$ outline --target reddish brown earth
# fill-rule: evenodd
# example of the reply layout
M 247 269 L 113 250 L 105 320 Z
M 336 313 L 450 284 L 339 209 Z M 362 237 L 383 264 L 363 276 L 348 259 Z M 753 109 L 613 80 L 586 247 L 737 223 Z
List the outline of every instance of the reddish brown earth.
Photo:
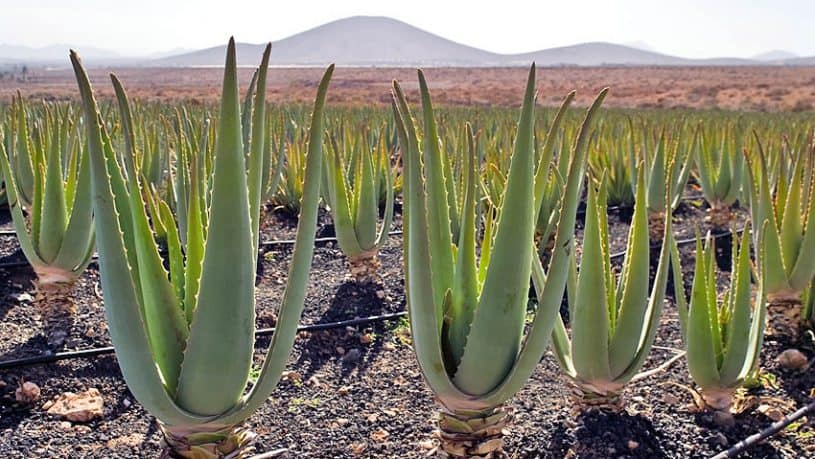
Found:
M 813 110 L 815 106 L 815 67 L 610 67 L 592 68 L 540 68 L 538 78 L 540 101 L 546 105 L 556 105 L 569 90 L 578 89 L 578 103 L 586 105 L 603 86 L 613 88 L 604 106 L 638 108 L 716 108 L 759 111 Z M 146 100 L 185 100 L 205 103 L 217 100 L 223 71 L 216 68 L 125 68 L 121 69 L 91 69 L 90 74 L 100 97 L 112 97 L 112 89 L 106 76 L 113 70 L 124 81 L 131 95 Z M 523 68 L 432 68 L 426 72 L 435 99 L 438 103 L 452 105 L 514 105 L 518 103 L 519 91 L 523 86 L 527 70 Z M 356 105 L 389 103 L 390 80 L 399 79 L 409 93 L 417 91 L 416 70 L 405 68 L 338 68 L 335 73 L 329 97 L 330 103 Z M 0 79 L 0 101 L 7 101 L 19 89 L 29 98 L 71 98 L 77 95 L 73 74 L 69 69 L 41 70 L 31 70 L 25 80 L 8 78 Z M 269 99 L 274 102 L 311 102 L 322 71 L 318 68 L 278 68 L 269 72 Z M 242 68 L 239 72 L 244 88 L 251 76 L 252 68 Z

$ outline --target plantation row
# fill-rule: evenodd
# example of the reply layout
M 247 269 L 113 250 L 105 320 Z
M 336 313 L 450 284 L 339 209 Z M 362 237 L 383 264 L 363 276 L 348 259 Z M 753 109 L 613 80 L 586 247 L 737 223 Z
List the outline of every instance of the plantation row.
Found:
M 73 313 L 72 286 L 98 252 L 107 319 L 121 372 L 136 400 L 159 421 L 170 454 L 185 457 L 234 457 L 247 452 L 253 436 L 241 423 L 272 394 L 289 356 L 302 310 L 313 252 L 318 205 L 329 209 L 340 246 L 358 283 L 379 282 L 377 254 L 392 229 L 395 209 L 401 201 L 406 289 L 413 345 L 424 379 L 440 405 L 438 423 L 442 452 L 452 457 L 501 457 L 503 431 L 510 419 L 503 407 L 529 379 L 550 344 L 573 387 L 577 409 L 622 410 L 621 390 L 640 372 L 654 341 L 671 274 L 689 369 L 704 409 L 729 412 L 737 389 L 756 375 L 765 332 L 794 343 L 813 320 L 815 254 L 815 147 L 812 120 L 803 115 L 783 115 L 601 111 L 605 89 L 585 113 L 569 109 L 575 93 L 568 94 L 558 110 L 535 110 L 535 66 L 530 71 L 520 115 L 506 110 L 434 109 L 423 73 L 419 72 L 420 109 L 414 114 L 399 83 L 393 82 L 393 110 L 327 108 L 325 102 L 333 67 L 328 68 L 319 86 L 313 109 L 266 106 L 265 94 L 268 48 L 243 100 L 239 96 L 233 42 L 229 44 L 220 109 L 131 103 L 121 82 L 112 76 L 117 101 L 98 105 L 78 55 L 72 54 L 82 104 L 29 104 L 21 96 L 2 109 L 0 160 L 7 199 L 21 248 L 37 275 L 38 305 L 42 316 L 56 319 Z M 257 379 L 250 380 L 254 347 L 255 287 L 260 230 L 267 203 L 299 215 L 296 243 L 274 337 Z M 697 236 L 694 276 L 685 280 L 671 218 L 690 185 L 708 202 L 710 224 L 734 232 L 730 286 L 718 285 L 713 238 Z M 607 206 L 634 207 L 622 267 L 611 264 Z M 749 210 L 750 222 L 743 228 L 733 228 L 733 206 Z M 531 281 L 538 299 L 534 318 L 527 324 L 527 295 Z M 585 197 L 582 245 L 574 244 L 578 209 Z M 659 244 L 658 263 L 651 267 L 651 243 Z M 569 322 L 558 312 L 566 295 Z

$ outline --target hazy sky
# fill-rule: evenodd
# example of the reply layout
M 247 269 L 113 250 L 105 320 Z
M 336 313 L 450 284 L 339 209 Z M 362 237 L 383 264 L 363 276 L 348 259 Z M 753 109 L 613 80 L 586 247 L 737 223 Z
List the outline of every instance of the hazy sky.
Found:
M 68 43 L 82 49 L 83 45 L 115 50 L 125 54 L 145 54 L 179 48 L 201 48 L 225 43 L 230 34 L 240 41 L 258 43 L 282 38 L 329 21 L 353 15 L 379 15 L 392 17 L 462 43 L 501 53 L 522 52 L 589 41 L 629 42 L 640 41 L 661 52 L 685 57 L 748 56 L 780 48 L 801 55 L 815 55 L 815 0 L 585 0 L 581 1 L 505 0 L 486 2 L 430 0 L 337 0 L 333 1 L 229 0 L 1 0 L 0 9 L 0 43 L 34 46 Z

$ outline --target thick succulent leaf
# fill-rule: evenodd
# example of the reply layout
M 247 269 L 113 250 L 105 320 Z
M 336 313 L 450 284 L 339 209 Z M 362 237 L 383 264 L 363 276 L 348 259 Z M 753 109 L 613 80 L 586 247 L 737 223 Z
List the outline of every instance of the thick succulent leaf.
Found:
M 23 204 L 20 199 L 21 195 L 16 181 L 10 170 L 10 164 L 4 146 L 0 143 L 0 166 L 4 178 L 8 204 L 12 216 L 12 220 L 17 238 L 23 252 L 29 263 L 35 268 L 46 265 L 45 261 L 41 259 L 34 247 L 31 235 L 29 234 L 22 208 Z
M 612 374 L 618 375 L 628 367 L 637 351 L 650 318 L 645 314 L 648 310 L 648 293 L 650 269 L 650 254 L 647 209 L 645 199 L 645 186 L 638 186 L 632 223 L 629 233 L 623 270 L 620 280 L 621 291 L 618 317 L 609 346 L 609 363 Z M 640 179 L 644 178 L 644 173 L 640 172 Z
M 346 256 L 352 257 L 361 255 L 364 251 L 359 242 L 351 210 L 351 203 L 349 199 L 349 186 L 345 171 L 342 155 L 335 142 L 331 142 L 332 148 L 325 162 L 328 178 L 328 192 L 336 236 L 341 249 Z
M 429 234 L 428 236 L 426 197 L 422 181 L 419 145 L 410 111 L 399 84 L 393 81 L 393 110 L 403 158 L 404 233 L 403 242 L 406 296 L 414 350 L 420 368 L 426 382 L 441 404 L 450 409 L 477 409 L 490 406 L 481 404 L 476 400 L 470 404 L 470 397 L 459 390 L 452 382 L 447 371 L 441 345 L 442 304 L 436 302 L 432 274 L 427 268 L 431 262 Z
M 473 142 L 472 126 L 466 124 L 466 134 L 468 138 L 468 153 L 466 159 L 465 193 L 462 209 L 462 217 L 458 245 L 457 262 L 452 295 L 451 308 L 445 311 L 445 320 L 448 324 L 446 340 L 445 345 L 452 359 L 450 367 L 457 368 L 460 363 L 466 344 L 475 308 L 478 302 L 479 285 L 476 260 L 476 186 L 477 179 L 476 170 L 476 154 Z
M 534 64 L 530 70 L 513 153 L 489 267 L 472 323 L 465 350 L 454 378 L 456 385 L 465 392 L 476 395 L 486 394 L 502 382 L 513 367 L 520 347 L 524 324 L 533 250 L 533 242 L 536 213 L 534 195 L 534 137 L 535 69 Z
M 303 309 L 313 253 L 322 171 L 323 116 L 325 100 L 329 82 L 334 69 L 332 64 L 327 69 L 320 83 L 313 110 L 309 135 L 308 152 L 303 192 L 295 244 L 276 329 L 266 355 L 257 381 L 248 394 L 244 395 L 238 404 L 219 420 L 226 424 L 234 424 L 247 418 L 256 409 L 263 404 L 273 391 L 284 368 L 296 335 L 298 323 Z
M 687 353 L 688 367 L 691 375 L 696 383 L 703 388 L 717 387 L 720 380 L 712 328 L 718 327 L 718 323 L 713 323 L 709 314 L 710 310 L 709 305 L 708 276 L 713 273 L 708 272 L 706 251 L 702 247 L 701 239 L 697 233 L 697 258 L 688 319 L 687 342 Z
M 92 252 L 94 236 L 93 215 L 93 204 L 91 190 L 90 159 L 88 153 L 83 153 L 79 161 L 79 170 L 76 176 L 76 188 L 69 220 L 65 232 L 62 245 L 55 261 L 55 265 L 73 269 L 86 263 L 90 260 L 88 254 Z
M 732 301 L 733 309 L 727 325 L 728 330 L 723 362 L 720 368 L 720 382 L 726 387 L 732 387 L 742 376 L 742 372 L 748 352 L 751 346 L 750 337 L 752 328 L 750 323 L 751 307 L 751 282 L 749 247 L 749 237 L 750 231 L 749 226 L 744 229 L 734 265 L 733 279 L 731 285 L 733 297 Z M 734 235 L 734 239 L 738 238 Z
M 451 224 L 444 164 L 445 160 L 440 149 L 437 130 L 429 91 L 422 71 L 419 69 L 418 76 L 423 110 L 424 130 L 422 158 L 420 163 L 424 166 L 426 194 L 427 229 L 432 256 L 430 265 L 424 268 L 430 267 L 433 282 L 435 303 L 440 304 L 444 294 L 453 282 L 455 261 L 450 248 L 453 244 L 451 232 Z
M 252 220 L 252 232 L 254 253 L 257 254 L 259 242 L 260 211 L 264 165 L 267 152 L 266 145 L 270 140 L 266 138 L 266 84 L 271 46 L 270 42 L 265 48 L 259 69 L 256 74 L 257 78 L 256 85 L 255 100 L 253 105 L 254 109 L 252 114 L 251 137 L 249 144 L 244 141 L 244 148 L 249 147 L 248 170 L 247 179 L 248 183 L 249 213 Z M 247 94 L 247 102 L 251 93 L 251 85 L 250 90 Z M 245 126 L 243 131 L 248 132 Z M 244 116 L 249 116 L 245 111 Z M 257 255 L 253 259 L 257 260 Z
M 377 238 L 377 226 L 379 210 L 377 190 L 374 174 L 374 170 L 371 151 L 367 148 L 361 152 L 360 176 L 360 180 L 354 184 L 358 194 L 357 204 L 355 210 L 355 218 L 354 225 L 360 246 L 365 250 L 375 249 Z
M 570 258 L 574 249 L 573 244 L 576 213 L 582 190 L 582 185 L 587 163 L 587 144 L 592 123 L 608 92 L 606 87 L 598 95 L 588 110 L 573 145 L 569 163 L 566 185 L 564 189 L 554 247 L 545 286 L 541 289 L 537 289 L 538 303 L 538 310 L 511 371 L 502 384 L 479 400 L 487 406 L 497 406 L 512 397 L 524 385 L 535 369 L 546 351 L 562 300 L 568 275 Z M 538 270 L 543 271 L 542 266 L 534 267 L 532 272 Z M 534 258 L 533 263 L 540 265 L 540 261 Z
M 40 230 L 36 236 L 38 240 L 38 251 L 42 259 L 49 264 L 53 263 L 61 248 L 68 218 L 65 200 L 64 189 L 65 184 L 63 180 L 61 154 L 58 133 L 54 130 L 45 163 L 46 172 L 41 203 L 42 209 L 32 208 L 33 213 L 41 212 Z
M 234 39 L 230 39 L 227 54 L 214 165 L 213 185 L 199 291 L 178 385 L 178 403 L 190 411 L 204 415 L 217 415 L 234 407 L 244 392 L 250 371 L 254 342 L 255 305 L 254 301 L 255 257 L 249 207 L 245 159 L 242 145 L 235 50 Z
M 568 299 L 575 302 L 574 315 L 571 319 L 572 329 L 572 341 L 571 346 L 573 362 L 578 378 L 588 381 L 607 381 L 612 379 L 609 361 L 609 318 L 606 292 L 613 287 L 608 285 L 603 267 L 604 263 L 603 242 L 599 212 L 605 212 L 605 204 L 599 204 L 594 186 L 590 186 L 588 197 L 582 254 L 578 279 L 576 297 Z
M 163 422 L 169 424 L 192 424 L 208 422 L 213 418 L 194 415 L 178 407 L 166 389 L 164 380 L 156 364 L 137 294 L 137 290 L 128 262 L 126 246 L 118 212 L 124 212 L 126 208 L 119 206 L 120 201 L 114 197 L 113 179 L 109 172 L 117 172 L 107 167 L 113 159 L 111 150 L 104 146 L 98 112 L 87 75 L 77 55 L 72 51 L 71 58 L 82 98 L 92 173 L 92 192 L 94 199 L 95 225 L 97 229 L 99 260 L 106 315 L 112 341 L 117 351 L 117 360 L 130 390 L 134 396 L 147 411 Z

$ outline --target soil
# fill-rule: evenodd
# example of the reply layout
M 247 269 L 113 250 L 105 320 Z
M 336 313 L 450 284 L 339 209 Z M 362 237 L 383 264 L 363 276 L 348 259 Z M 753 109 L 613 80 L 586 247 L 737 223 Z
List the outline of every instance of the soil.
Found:
M 604 107 L 645 108 L 713 108 L 755 111 L 812 111 L 815 107 L 815 67 L 562 67 L 540 68 L 538 81 L 539 103 L 559 106 L 563 96 L 573 89 L 578 90 L 577 105 L 587 106 L 602 87 L 615 88 L 604 103 Z M 113 92 L 108 75 L 112 72 L 117 74 L 125 84 L 130 96 L 141 100 L 210 103 L 217 101 L 223 70 L 218 68 L 92 68 L 88 71 L 98 98 L 112 99 Z M 425 72 L 433 90 L 434 103 L 446 105 L 491 106 L 518 106 L 518 89 L 523 87 L 527 74 L 526 67 L 510 68 L 431 68 Z M 396 78 L 414 101 L 418 88 L 415 70 L 410 68 L 345 68 L 335 69 L 327 102 L 332 105 L 390 105 L 390 82 Z M 78 94 L 74 75 L 67 63 L 63 68 L 30 68 L 25 78 L 0 78 L 0 101 L 7 101 L 20 90 L 24 96 L 37 100 L 77 99 Z M 272 68 L 269 73 L 267 96 L 274 103 L 312 103 L 316 86 L 323 72 L 322 68 Z M 238 69 L 242 88 L 248 85 L 253 68 Z
M 436 407 L 431 393 L 425 386 L 410 345 L 410 332 L 404 319 L 366 326 L 299 334 L 286 373 L 270 399 L 247 422 L 258 435 L 257 452 L 287 448 L 286 458 L 425 457 L 431 451 Z M 692 384 L 683 358 L 661 372 L 630 385 L 625 392 L 627 413 L 573 415 L 566 383 L 551 352 L 544 357 L 531 379 L 509 404 L 514 414 L 505 448 L 516 458 L 672 458 L 709 457 L 771 424 L 774 412 L 787 414 L 810 401 L 815 369 L 797 372 L 780 368 L 774 358 L 790 345 L 767 340 L 762 359 L 766 384 L 749 392 L 761 401 L 736 417 L 733 427 L 719 427 L 710 416 L 690 409 Z M 113 354 L 0 371 L 0 447 L 8 458 L 52 458 L 75 457 L 110 458 L 157 457 L 161 440 L 154 419 L 138 405 L 124 383 Z M 98 274 L 93 264 L 76 286 L 77 314 L 63 349 L 49 349 L 35 307 L 19 295 L 32 293 L 30 268 L 0 269 L 0 361 L 52 352 L 110 345 L 101 300 L 97 294 Z M 349 280 L 345 258 L 333 243 L 320 244 L 316 249 L 302 324 L 321 323 L 405 310 L 400 236 L 392 236 L 380 254 L 383 284 L 361 286 Z M 257 327 L 275 326 L 277 305 L 283 294 L 291 246 L 275 245 L 263 247 L 257 287 Z M 40 406 L 65 391 L 77 392 L 95 387 L 104 395 L 104 417 L 84 424 L 63 422 L 46 414 Z M 748 458 L 798 458 L 815 456 L 815 430 L 810 420 L 786 430 L 738 457 Z M 668 298 L 656 342 L 644 371 L 660 365 L 682 348 L 676 309 Z M 685 201 L 675 214 L 675 231 L 680 239 L 693 236 L 697 224 L 705 231 L 704 210 L 697 201 Z M 297 222 L 282 212 L 269 212 L 262 240 L 291 239 Z M 611 252 L 623 250 L 631 211 L 623 209 L 610 212 Z M 39 384 L 43 397 L 34 406 L 22 406 L 14 401 L 14 391 L 22 380 Z M 0 263 L 23 260 L 14 236 L 0 236 Z M 693 247 L 685 245 L 681 250 L 685 272 L 692 270 Z M 321 213 L 318 236 L 333 235 L 329 217 Z M 256 364 L 261 362 L 270 340 L 262 337 L 257 344 Z M 811 359 L 815 358 L 815 348 L 811 343 L 797 346 Z M 0 213 L 0 228 L 8 228 L 8 213 Z M 746 213 L 739 211 L 736 226 L 740 227 Z

